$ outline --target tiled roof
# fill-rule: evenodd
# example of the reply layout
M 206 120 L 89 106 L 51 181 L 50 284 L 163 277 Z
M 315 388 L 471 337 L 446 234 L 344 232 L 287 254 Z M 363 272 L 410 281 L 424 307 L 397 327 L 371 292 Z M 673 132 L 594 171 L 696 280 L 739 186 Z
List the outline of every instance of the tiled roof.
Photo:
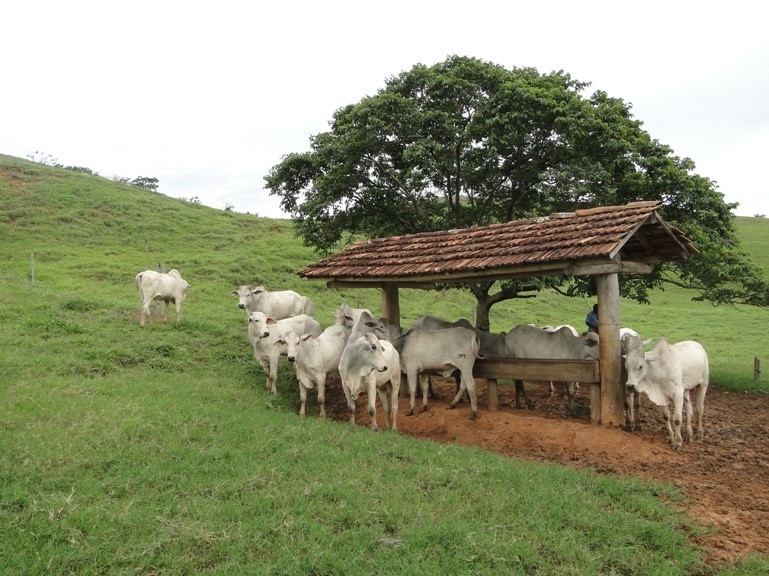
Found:
M 634 271 L 631 264 L 651 265 L 696 254 L 697 250 L 681 231 L 664 223 L 657 212 L 661 202 L 636 202 L 621 206 L 609 206 L 554 214 L 550 216 L 471 228 L 413 234 L 369 240 L 352 246 L 337 254 L 310 265 L 298 273 L 304 278 L 356 282 L 402 283 L 415 282 L 455 282 L 494 277 L 502 278 L 520 275 L 571 274 L 590 266 L 605 264 L 626 266 L 616 271 Z

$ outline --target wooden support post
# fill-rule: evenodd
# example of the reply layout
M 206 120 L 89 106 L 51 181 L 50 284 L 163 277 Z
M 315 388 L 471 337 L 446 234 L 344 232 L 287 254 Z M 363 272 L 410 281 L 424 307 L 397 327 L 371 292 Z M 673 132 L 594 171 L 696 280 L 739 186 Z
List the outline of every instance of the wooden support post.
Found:
M 496 411 L 498 408 L 498 399 L 497 378 L 487 378 L 487 385 L 488 407 L 489 411 Z
M 391 324 L 396 326 L 400 326 L 400 318 L 399 295 L 398 286 L 390 284 L 385 284 L 381 287 L 382 293 L 382 299 L 381 308 L 383 317 Z
M 618 274 L 599 274 L 596 277 L 598 304 L 600 351 L 599 361 L 601 378 L 600 401 L 600 424 L 621 427 L 624 423 L 624 392 L 621 380 L 621 346 L 619 334 L 619 291 Z
M 759 377 L 761 372 L 760 367 L 760 360 L 758 357 L 754 357 L 754 380 L 757 380 Z

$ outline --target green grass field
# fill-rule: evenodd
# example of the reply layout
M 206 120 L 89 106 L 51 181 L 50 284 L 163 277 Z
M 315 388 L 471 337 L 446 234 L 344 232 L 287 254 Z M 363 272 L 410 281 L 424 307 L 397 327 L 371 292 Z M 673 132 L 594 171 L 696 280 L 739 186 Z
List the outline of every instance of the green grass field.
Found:
M 318 256 L 293 235 L 291 222 L 216 210 L 106 180 L 0 155 L 0 523 L 0 574 L 650 574 L 753 574 L 769 572 L 769 557 L 751 558 L 735 567 L 708 567 L 686 536 L 702 530 L 671 505 L 681 497 L 674 487 L 507 459 L 475 449 L 435 444 L 388 432 L 296 415 L 298 395 L 288 364 L 281 365 L 277 396 L 269 396 L 248 345 L 244 317 L 230 293 L 241 282 L 296 290 L 314 299 L 321 324 L 331 324 L 333 310 L 343 301 L 379 310 L 378 290 L 330 291 L 295 274 Z M 753 358 L 764 358 L 767 310 L 696 303 L 680 288 L 653 293 L 651 306 L 622 302 L 621 319 L 645 336 L 700 339 L 710 354 L 713 386 L 767 392 L 769 384 L 753 378 Z M 140 330 L 136 272 L 159 265 L 177 268 L 192 285 L 179 322 L 155 322 Z M 591 301 L 544 294 L 540 297 L 506 302 L 492 308 L 492 329 L 505 330 L 521 322 L 581 325 Z M 469 293 L 402 290 L 401 305 L 404 326 L 421 314 L 466 317 L 475 305 Z M 738 228 L 744 249 L 768 272 L 768 220 L 739 218 Z

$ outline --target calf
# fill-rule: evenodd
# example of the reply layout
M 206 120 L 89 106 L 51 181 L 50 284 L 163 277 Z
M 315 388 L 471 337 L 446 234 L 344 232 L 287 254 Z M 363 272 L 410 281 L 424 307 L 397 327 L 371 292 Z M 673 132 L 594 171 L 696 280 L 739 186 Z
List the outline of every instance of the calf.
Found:
M 411 329 L 403 336 L 401 354 L 402 367 L 407 377 L 410 399 L 409 416 L 414 414 L 417 383 L 418 381 L 422 392 L 422 406 L 420 411 L 426 410 L 428 390 L 427 377 L 428 373 L 436 373 L 444 377 L 448 377 L 458 370 L 460 374 L 460 387 L 449 407 L 455 408 L 466 389 L 471 401 L 471 419 L 477 418 L 477 406 L 475 384 L 473 376 L 473 367 L 479 354 L 480 342 L 474 330 L 462 327 L 455 327 L 438 330 Z
M 695 390 L 694 410 L 697 415 L 697 438 L 703 438 L 703 427 L 702 422 L 705 396 L 709 382 L 709 366 L 707 354 L 701 344 L 694 341 L 685 341 L 670 345 L 665 338 L 660 338 L 649 353 L 639 349 L 631 350 L 625 357 L 625 365 L 628 376 L 626 385 L 637 393 L 645 393 L 652 403 L 660 407 L 665 419 L 668 437 L 675 451 L 682 447 L 681 427 L 683 407 L 686 403 L 687 421 L 687 440 L 691 441 L 694 437 L 691 421 L 692 417 L 692 404 L 690 400 L 690 391 Z M 672 399 L 673 405 L 673 428 L 670 422 L 670 411 L 668 404 Z
M 342 353 L 339 364 L 339 371 L 350 414 L 350 423 L 355 423 L 356 402 L 360 393 L 366 391 L 368 398 L 368 413 L 371 419 L 371 429 L 378 429 L 375 405 L 377 393 L 386 415 L 387 426 L 397 431 L 397 416 L 398 404 L 397 399 L 401 378 L 401 368 L 399 356 L 393 345 L 387 341 L 381 340 L 372 332 L 367 332 L 357 336 L 351 335 Z M 388 402 L 387 393 L 389 387 L 392 401 Z
M 190 287 L 189 283 L 181 277 L 177 269 L 173 269 L 167 273 L 163 273 L 152 270 L 146 270 L 137 274 L 135 280 L 142 302 L 142 307 L 139 326 L 143 327 L 145 323 L 145 318 L 150 319 L 149 305 L 154 300 L 160 300 L 164 305 L 166 321 L 168 317 L 168 308 L 169 302 L 174 302 L 177 322 L 180 318 L 181 303 L 186 299 L 186 292 Z
M 350 334 L 350 329 L 344 326 L 334 325 L 327 327 L 318 337 L 308 333 L 301 335 L 295 332 L 289 332 L 275 343 L 286 346 L 288 361 L 293 363 L 299 383 L 300 401 L 299 415 L 304 417 L 307 396 L 307 392 L 317 386 L 317 398 L 320 417 L 325 417 L 325 386 L 327 378 L 339 375 L 339 364 L 341 356 Z
M 248 316 L 248 336 L 253 349 L 255 358 L 263 368 L 266 378 L 266 386 L 272 395 L 276 393 L 276 382 L 279 357 L 287 355 L 287 348 L 285 344 L 280 344 L 285 334 L 292 331 L 299 334 L 311 334 L 317 336 L 321 334 L 320 324 L 313 318 L 307 315 L 300 315 L 278 320 L 272 318 L 259 311 L 255 311 Z

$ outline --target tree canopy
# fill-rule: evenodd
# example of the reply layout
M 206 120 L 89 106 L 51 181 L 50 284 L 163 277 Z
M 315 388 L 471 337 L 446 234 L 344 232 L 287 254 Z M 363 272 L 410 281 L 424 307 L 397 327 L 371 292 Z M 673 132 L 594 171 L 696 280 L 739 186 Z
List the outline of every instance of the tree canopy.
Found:
M 738 205 L 726 203 L 714 182 L 696 174 L 693 160 L 677 157 L 669 147 L 652 138 L 633 117 L 630 105 L 601 91 L 585 96 L 588 85 L 561 71 L 543 74 L 532 68 L 509 69 L 474 58 L 453 56 L 433 66 L 420 65 L 387 80 L 380 91 L 334 112 L 329 131 L 310 136 L 310 151 L 289 154 L 265 176 L 267 188 L 281 199 L 281 206 L 292 216 L 305 243 L 326 254 L 354 234 L 376 237 L 483 225 L 601 205 L 617 205 L 640 200 L 661 200 L 663 217 L 694 241 L 702 255 L 682 262 L 661 263 L 650 276 L 622 275 L 622 295 L 646 302 L 648 289 L 669 281 L 696 290 L 695 297 L 717 303 L 767 304 L 769 291 L 761 273 L 739 249 L 731 211 Z M 529 295 L 547 286 L 572 295 L 593 293 L 590 280 L 559 277 L 497 283 L 498 292 L 491 294 L 493 282 L 468 285 L 478 300 L 478 327 L 488 326 L 488 307 L 501 300 Z

